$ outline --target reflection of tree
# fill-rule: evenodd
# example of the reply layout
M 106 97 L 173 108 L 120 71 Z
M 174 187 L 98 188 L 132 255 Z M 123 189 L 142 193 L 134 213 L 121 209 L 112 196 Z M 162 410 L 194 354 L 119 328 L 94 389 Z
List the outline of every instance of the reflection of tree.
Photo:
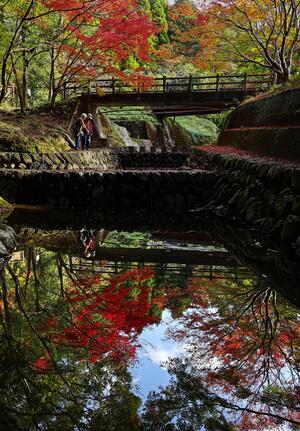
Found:
M 148 267 L 129 271 L 116 276 L 108 280 L 103 280 L 96 276 L 81 278 L 70 289 L 65 292 L 66 297 L 70 306 L 68 317 L 50 319 L 47 324 L 51 327 L 48 337 L 55 343 L 78 350 L 81 349 L 91 362 L 96 362 L 105 355 L 119 362 L 134 356 L 137 336 L 145 326 L 158 322 L 160 317 L 155 315 L 152 310 L 159 308 L 160 303 L 159 298 L 151 298 L 153 272 Z
M 147 268 L 128 272 L 115 277 L 99 279 L 90 276 L 73 273 L 65 265 L 63 256 L 36 249 L 34 254 L 26 253 L 27 258 L 24 264 L 17 267 L 8 266 L 2 278 L 2 303 L 0 315 L 0 410 L 0 429 L 9 431 L 30 430 L 102 430 L 139 430 L 138 409 L 141 401 L 132 394 L 132 384 L 130 375 L 126 369 L 129 361 L 133 356 L 137 341 L 137 335 L 145 325 L 160 321 L 161 298 L 153 293 L 153 274 Z
M 273 289 L 258 283 L 246 283 L 242 287 L 223 281 L 217 281 L 209 285 L 202 280 L 193 279 L 190 284 L 190 292 L 193 297 L 193 308 L 183 315 L 171 332 L 172 337 L 188 343 L 191 361 L 196 365 L 198 378 L 207 389 L 219 394 L 226 394 L 226 409 L 231 404 L 233 410 L 245 412 L 241 420 L 241 429 L 249 429 L 250 423 L 253 429 L 258 429 L 265 422 L 260 418 L 257 424 L 251 415 L 251 411 L 265 418 L 266 423 L 272 418 L 279 420 L 278 416 L 300 426 L 299 383 L 299 342 L 300 320 L 296 311 L 281 300 Z
M 191 370 L 187 365 L 179 360 L 174 360 L 168 365 L 168 370 L 172 377 L 169 385 L 158 393 L 151 393 L 148 398 L 142 419 L 145 431 L 193 431 L 203 429 L 210 431 L 233 431 L 234 427 L 230 425 L 222 413 L 218 409 L 217 405 L 214 398 L 202 384 L 200 379 Z
M 259 408 L 234 404 L 226 399 L 227 397 L 218 395 L 218 391 L 209 389 L 197 367 L 191 367 L 190 360 L 174 359 L 168 363 L 168 370 L 172 377 L 170 382 L 166 388 L 161 388 L 160 392 L 149 394 L 144 410 L 142 421 L 145 431 L 167 430 L 172 431 L 193 431 L 197 430 L 216 431 L 253 430 L 277 430 L 281 423 L 285 423 L 284 429 L 288 429 L 286 423 L 290 424 L 295 429 L 299 429 L 299 421 L 287 416 L 283 416 L 277 411 L 262 412 Z M 242 421 L 238 415 L 239 412 L 244 414 Z M 272 400 L 267 401 L 272 407 Z

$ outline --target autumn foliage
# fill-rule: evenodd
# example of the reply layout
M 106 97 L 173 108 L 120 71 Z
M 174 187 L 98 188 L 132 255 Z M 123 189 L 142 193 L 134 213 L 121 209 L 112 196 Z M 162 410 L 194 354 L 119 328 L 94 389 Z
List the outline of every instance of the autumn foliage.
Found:
M 179 319 L 175 329 L 170 332 L 177 340 L 188 343 L 192 361 L 196 364 L 201 375 L 201 382 L 218 393 L 226 395 L 226 400 L 236 406 L 241 406 L 237 410 L 242 411 L 246 404 L 239 430 L 255 430 L 264 429 L 281 421 L 276 415 L 287 418 L 299 424 L 299 389 L 300 385 L 298 367 L 300 356 L 299 342 L 300 338 L 300 318 L 288 305 L 284 305 L 273 289 L 264 285 L 251 285 L 241 288 L 218 279 L 210 284 L 200 279 L 191 279 L 189 289 L 193 297 L 193 307 Z
M 108 283 L 95 276 L 81 279 L 77 286 L 72 287 L 68 294 L 70 318 L 70 324 L 60 330 L 63 324 L 59 318 L 49 319 L 47 324 L 51 334 L 50 336 L 52 343 L 73 350 L 82 359 L 86 358 L 89 362 L 94 363 L 102 359 L 107 358 L 118 363 L 126 362 L 135 357 L 136 350 L 138 343 L 138 336 L 146 326 L 159 322 L 160 318 L 159 314 L 152 309 L 161 310 L 163 300 L 158 296 L 153 298 L 152 291 L 153 271 L 148 267 L 141 269 L 137 269 L 123 273 L 112 278 Z M 35 368 L 41 371 L 49 368 L 47 357 L 43 356 L 35 364 Z

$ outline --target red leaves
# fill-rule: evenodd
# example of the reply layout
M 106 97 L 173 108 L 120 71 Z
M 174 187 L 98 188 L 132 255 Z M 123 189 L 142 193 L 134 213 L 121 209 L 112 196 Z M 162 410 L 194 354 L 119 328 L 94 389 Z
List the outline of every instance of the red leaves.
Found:
M 106 357 L 118 362 L 124 362 L 134 358 L 137 346 L 137 337 L 144 327 L 159 321 L 159 317 L 152 315 L 151 310 L 154 304 L 161 310 L 163 303 L 161 297 L 152 297 L 153 272 L 148 266 L 123 273 L 112 278 L 108 283 L 96 277 L 91 277 L 80 280 L 80 284 L 69 292 L 70 310 L 72 320 L 70 325 L 59 331 L 54 332 L 50 337 L 53 343 L 72 349 L 83 358 L 87 352 L 89 362 L 94 363 Z M 47 363 L 44 356 L 35 363 L 35 368 L 41 370 L 47 369 Z M 47 321 L 48 328 L 56 328 L 60 325 L 54 317 Z
M 63 12 L 64 22 L 64 32 L 69 35 L 65 38 L 62 47 L 67 52 L 68 74 L 76 77 L 89 74 L 91 69 L 95 75 L 112 72 L 116 73 L 127 59 L 132 55 L 142 62 L 150 61 L 149 53 L 150 47 L 149 38 L 157 32 L 155 25 L 150 21 L 148 16 L 136 8 L 136 2 L 132 0 L 97 0 L 90 2 L 75 0 L 45 0 L 44 5 L 50 9 L 59 12 Z M 138 75 L 134 72 L 133 77 Z
M 48 357 L 42 356 L 44 357 L 39 358 L 34 365 L 36 372 L 43 374 L 49 369 L 50 369 L 50 362 Z
M 235 147 L 225 146 L 216 146 L 205 145 L 197 147 L 192 147 L 201 151 L 202 150 L 208 153 L 217 154 L 229 155 L 233 155 L 245 157 L 251 159 L 253 158 L 262 160 L 263 161 L 275 161 L 279 163 L 284 164 L 288 163 L 289 164 L 294 163 L 289 160 L 280 159 L 273 157 L 266 156 L 262 154 L 252 152 L 240 149 Z

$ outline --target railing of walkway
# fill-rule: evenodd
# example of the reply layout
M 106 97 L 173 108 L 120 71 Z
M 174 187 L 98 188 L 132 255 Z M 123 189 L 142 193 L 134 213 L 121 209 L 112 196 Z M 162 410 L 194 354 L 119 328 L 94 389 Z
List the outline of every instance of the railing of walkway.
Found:
M 89 261 L 84 259 L 69 257 L 69 264 L 67 265 L 72 271 L 81 272 L 91 271 L 95 274 L 99 273 L 103 274 L 114 275 L 124 271 L 146 266 L 152 268 L 155 273 L 160 276 L 170 275 L 177 276 L 197 277 L 211 280 L 216 279 L 224 279 L 234 281 L 249 279 L 257 279 L 258 277 L 252 274 L 247 268 L 241 267 L 227 267 L 212 265 L 196 265 L 184 264 L 164 263 L 160 264 L 154 263 L 149 263 L 145 264 L 141 262 L 137 263 L 117 262 L 107 262 L 103 263 L 91 260 Z
M 128 93 L 132 94 L 147 93 L 156 93 L 160 94 L 177 93 L 219 92 L 241 91 L 245 92 L 249 91 L 263 91 L 267 90 L 271 87 L 273 79 L 270 74 L 254 74 L 232 75 L 222 75 L 219 74 L 212 76 L 167 77 L 154 78 L 151 87 L 146 87 L 141 84 L 135 86 L 129 85 L 120 80 L 112 78 L 105 79 L 101 79 L 91 82 L 87 85 L 83 85 L 78 83 L 69 83 L 64 86 L 63 93 L 64 98 L 84 94 L 113 95 Z
M 10 99 L 14 97 L 15 97 L 16 91 L 15 87 L 10 85 L 9 85 L 6 90 L 5 98 Z M 0 90 L 1 92 L 2 88 L 0 85 Z

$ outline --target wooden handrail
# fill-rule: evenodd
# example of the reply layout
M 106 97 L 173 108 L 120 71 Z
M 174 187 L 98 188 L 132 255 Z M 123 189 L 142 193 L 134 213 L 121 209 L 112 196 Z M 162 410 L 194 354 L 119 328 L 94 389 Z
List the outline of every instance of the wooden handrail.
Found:
M 218 74 L 213 76 L 205 76 L 169 77 L 165 76 L 157 78 L 153 78 L 153 83 L 151 88 L 145 89 L 144 85 L 132 86 L 118 79 L 113 78 L 99 79 L 84 85 L 77 83 L 69 83 L 65 85 L 63 95 L 65 99 L 70 92 L 77 94 L 78 92 L 92 94 L 97 94 L 97 89 L 101 90 L 103 94 L 110 94 L 114 95 L 122 93 L 124 94 L 159 93 L 165 94 L 168 93 L 193 93 L 207 91 L 213 91 L 217 92 L 224 91 L 237 91 L 239 90 L 244 92 L 257 90 L 260 91 L 270 88 L 272 81 L 272 76 L 268 74 L 262 74 L 224 75 Z

